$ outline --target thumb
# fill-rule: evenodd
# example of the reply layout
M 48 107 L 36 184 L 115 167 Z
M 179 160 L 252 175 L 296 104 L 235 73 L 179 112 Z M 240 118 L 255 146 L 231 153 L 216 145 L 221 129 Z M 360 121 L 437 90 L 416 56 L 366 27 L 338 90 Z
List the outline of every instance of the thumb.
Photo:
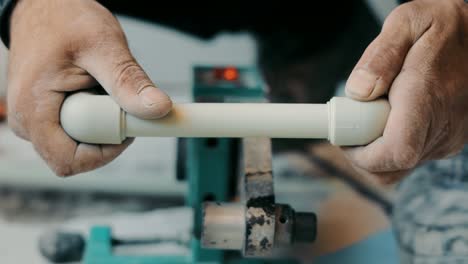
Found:
M 352 72 L 346 84 L 346 94 L 350 97 L 357 100 L 372 100 L 381 96 L 387 93 L 396 77 L 399 73 L 403 65 L 407 53 L 417 38 L 413 34 L 408 16 L 406 12 L 400 8 L 395 10 L 386 20 L 381 33 L 367 48 Z
M 112 42 L 113 47 L 108 47 L 104 50 L 97 50 L 84 57 L 81 61 L 83 68 L 88 71 L 120 106 L 125 111 L 140 118 L 149 119 L 156 119 L 164 116 L 172 109 L 172 103 L 168 95 L 156 86 L 137 62 L 131 54 L 126 43 L 127 42 Z

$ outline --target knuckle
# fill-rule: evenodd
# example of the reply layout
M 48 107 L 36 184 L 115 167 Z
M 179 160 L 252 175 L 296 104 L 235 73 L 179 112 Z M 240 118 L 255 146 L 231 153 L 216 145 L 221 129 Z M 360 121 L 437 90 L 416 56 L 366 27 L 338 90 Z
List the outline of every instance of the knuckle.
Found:
M 396 170 L 407 170 L 412 169 L 417 166 L 420 160 L 420 155 L 421 157 L 420 151 L 415 147 L 409 144 L 395 149 L 392 153 L 392 158 L 391 162 L 392 167 Z
M 388 187 L 386 186 L 392 185 L 389 182 L 387 177 L 383 176 L 376 175 L 375 179 L 376 179 L 378 185 L 381 186 Z
M 367 172 L 370 173 L 381 170 L 380 166 L 381 165 L 377 163 L 373 157 L 372 159 L 370 155 L 371 155 L 369 150 L 362 149 L 361 151 L 351 150 L 345 152 L 346 157 L 351 163 L 355 168 L 358 168 Z
M 118 85 L 126 83 L 130 80 L 132 75 L 133 75 L 139 71 L 139 67 L 135 60 L 133 58 L 129 58 L 123 60 L 116 63 L 113 70 L 113 75 L 116 76 L 116 84 Z
M 394 9 L 385 20 L 384 27 L 386 27 L 404 24 L 409 24 L 411 15 L 415 12 L 414 7 L 414 5 L 408 4 L 403 4 Z
M 383 186 L 389 186 L 393 185 L 399 181 L 403 178 L 404 178 L 406 171 L 396 171 L 398 172 L 388 173 L 384 173 L 378 176 L 379 183 Z
M 10 113 L 8 116 L 8 126 L 16 136 L 26 140 L 28 139 L 28 135 L 27 130 L 23 116 L 21 113 Z
M 76 173 L 72 170 L 71 166 L 65 165 L 53 165 L 51 166 L 54 173 L 59 177 L 64 178 L 74 175 Z
M 372 53 L 370 60 L 368 62 L 366 67 L 372 69 L 373 72 L 378 75 L 381 80 L 387 82 L 391 82 L 393 78 L 391 77 L 396 70 L 399 69 L 400 63 L 395 63 L 402 61 L 406 55 L 403 51 L 402 48 L 403 43 L 389 43 L 387 39 L 383 44 L 381 39 L 380 42 L 374 44 L 376 49 Z
M 62 178 L 70 176 L 74 174 L 71 166 L 69 162 L 64 161 L 63 157 L 58 155 L 53 153 L 43 146 L 37 144 L 33 138 L 33 144 L 36 150 L 44 161 L 45 161 L 52 172 L 57 176 Z
M 131 59 L 127 59 L 117 63 L 114 69 L 114 76 L 116 76 L 115 83 L 115 87 L 122 88 L 132 88 L 136 92 L 145 87 L 153 85 L 149 80 L 148 76 L 146 74 L 135 60 L 132 57 Z M 114 92 L 118 93 L 118 89 Z
M 380 51 L 379 54 L 381 54 L 380 57 L 382 60 L 383 64 L 389 66 L 394 66 L 390 63 L 396 60 L 394 59 L 396 58 L 400 58 L 400 59 L 404 58 L 407 54 L 402 53 L 402 44 L 400 43 L 390 43 L 386 45 L 385 49 Z M 385 71 L 382 72 L 385 73 Z
M 77 173 L 74 169 L 73 162 L 70 156 L 65 153 L 67 152 L 55 152 L 59 146 L 54 145 L 50 142 L 44 143 L 42 139 L 38 140 L 37 136 L 36 138 L 32 138 L 32 142 L 34 147 L 37 152 L 46 163 L 51 170 L 56 176 L 64 178 L 65 177 L 71 176 Z
M 414 1 L 399 6 L 392 11 L 385 21 L 384 28 L 389 27 L 393 27 L 398 28 L 402 30 L 409 30 L 406 32 L 411 34 L 413 39 L 417 39 L 431 26 L 433 21 L 434 13 L 433 9 L 429 8 L 423 4 L 416 1 Z
M 432 21 L 432 26 L 438 38 L 446 38 L 450 39 L 450 36 L 455 36 L 457 37 L 464 34 L 465 27 L 461 26 L 466 16 L 462 12 L 463 8 L 461 9 L 452 2 L 454 1 L 446 1 L 450 4 L 445 4 L 439 8 L 434 8 L 432 12 L 434 18 Z

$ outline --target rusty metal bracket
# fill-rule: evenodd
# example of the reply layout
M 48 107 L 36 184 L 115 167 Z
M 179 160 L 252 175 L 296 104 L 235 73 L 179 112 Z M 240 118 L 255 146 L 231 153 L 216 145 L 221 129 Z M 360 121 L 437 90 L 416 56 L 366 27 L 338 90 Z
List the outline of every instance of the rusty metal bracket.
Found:
M 242 141 L 243 153 L 243 157 L 245 197 L 246 205 L 245 209 L 246 225 L 244 252 L 244 256 L 266 256 L 270 255 L 274 245 L 276 216 L 275 215 L 275 203 L 274 188 L 272 170 L 272 161 L 271 140 L 268 138 L 244 138 Z
M 272 157 L 271 138 L 242 138 L 242 182 L 242 201 L 238 203 L 230 203 L 208 202 L 204 203 L 202 246 L 206 248 L 232 250 L 241 250 L 245 257 L 256 258 L 271 257 L 275 249 L 288 247 L 296 243 L 304 242 L 311 243 L 316 239 L 316 217 L 314 213 L 297 213 L 290 205 L 275 204 L 275 198 L 272 165 Z

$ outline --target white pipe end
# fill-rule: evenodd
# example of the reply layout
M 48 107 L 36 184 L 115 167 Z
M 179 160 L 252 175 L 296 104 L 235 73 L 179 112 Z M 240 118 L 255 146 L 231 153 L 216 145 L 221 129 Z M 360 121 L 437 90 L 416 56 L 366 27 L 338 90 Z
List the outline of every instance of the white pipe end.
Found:
M 385 127 L 390 110 L 390 106 L 387 100 L 379 99 L 374 101 L 366 102 L 357 101 L 344 97 L 334 97 L 328 102 L 329 128 L 329 134 L 328 139 L 333 145 L 346 146 L 367 145 L 382 135 Z
M 60 117 L 62 127 L 68 135 L 77 141 L 92 144 L 121 144 L 125 138 L 124 128 L 125 122 L 124 112 L 120 108 L 113 100 L 110 96 L 100 95 L 96 95 L 88 93 L 78 93 L 67 97 L 62 106 Z

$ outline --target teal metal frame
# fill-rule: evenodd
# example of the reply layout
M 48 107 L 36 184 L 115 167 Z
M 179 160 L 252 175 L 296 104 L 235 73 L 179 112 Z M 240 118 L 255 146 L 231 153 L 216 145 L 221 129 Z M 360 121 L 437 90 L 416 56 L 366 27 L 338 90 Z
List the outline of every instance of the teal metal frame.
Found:
M 183 264 L 194 263 L 190 261 L 190 256 L 170 256 L 172 255 L 165 256 L 161 255 L 157 256 L 127 256 L 115 255 L 113 254 L 112 239 L 112 233 L 110 227 L 104 226 L 96 226 L 91 229 L 90 236 L 87 242 L 86 249 L 83 261 L 86 264 L 154 264 L 158 263 L 177 264 Z
M 85 264 L 171 264 L 208 263 L 219 264 L 223 263 L 240 264 L 297 263 L 293 261 L 277 260 L 245 259 L 240 252 L 228 252 L 220 250 L 207 249 L 201 248 L 200 241 L 202 222 L 202 205 L 204 201 L 211 200 L 223 202 L 232 198 L 230 192 L 233 185 L 232 179 L 235 175 L 238 164 L 237 140 L 225 138 L 220 139 L 190 138 L 187 142 L 187 150 L 186 172 L 189 187 L 189 191 L 186 197 L 186 203 L 194 209 L 193 219 L 194 227 L 191 245 L 191 255 L 128 256 L 114 255 L 112 245 L 112 232 L 110 227 L 102 226 L 93 227 L 87 242 L 84 258 Z M 194 75 L 193 97 L 195 101 L 236 102 L 264 101 L 265 97 L 264 84 L 256 68 L 245 67 L 237 68 L 241 76 L 248 76 L 252 85 L 244 86 L 228 82 L 224 82 L 214 86 L 200 83 L 197 79 Z M 215 67 L 209 66 L 196 66 L 195 75 L 201 71 L 209 71 Z

